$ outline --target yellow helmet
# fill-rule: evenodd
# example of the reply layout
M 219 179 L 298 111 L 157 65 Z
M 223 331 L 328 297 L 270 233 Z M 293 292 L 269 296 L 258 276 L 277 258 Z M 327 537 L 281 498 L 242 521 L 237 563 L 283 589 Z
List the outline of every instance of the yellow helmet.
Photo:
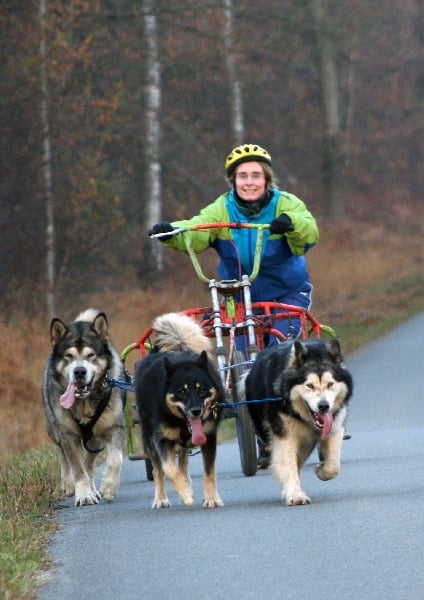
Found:
M 263 162 L 271 166 L 272 166 L 271 155 L 263 148 L 254 144 L 243 144 L 233 149 L 227 157 L 225 163 L 225 168 L 228 176 L 230 176 L 238 165 L 244 162 L 253 161 Z

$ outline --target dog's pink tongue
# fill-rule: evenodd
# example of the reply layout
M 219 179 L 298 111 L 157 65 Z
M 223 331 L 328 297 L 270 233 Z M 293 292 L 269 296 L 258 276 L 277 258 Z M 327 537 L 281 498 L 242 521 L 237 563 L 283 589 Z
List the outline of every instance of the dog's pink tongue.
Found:
M 190 424 L 192 432 L 192 443 L 194 446 L 203 445 L 206 441 L 206 437 L 202 427 L 201 418 L 197 416 L 197 418 L 190 418 Z
M 330 411 L 327 413 L 318 415 L 318 419 L 322 427 L 321 440 L 325 440 L 331 430 L 333 422 L 333 417 Z
M 69 409 L 74 405 L 75 401 L 75 388 L 74 384 L 70 382 L 68 385 L 68 387 L 65 392 L 61 395 L 60 399 L 60 403 L 63 408 L 68 409 Z

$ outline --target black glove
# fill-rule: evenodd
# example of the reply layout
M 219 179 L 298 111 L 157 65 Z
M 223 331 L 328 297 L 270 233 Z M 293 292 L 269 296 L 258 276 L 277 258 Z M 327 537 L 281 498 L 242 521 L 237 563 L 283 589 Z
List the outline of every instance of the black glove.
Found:
M 148 231 L 148 235 L 150 236 L 155 235 L 161 233 L 165 233 L 172 232 L 175 228 L 168 222 L 164 221 L 156 224 L 152 226 L 152 228 Z M 165 235 L 167 236 L 162 236 L 158 238 L 160 241 L 164 241 L 168 240 L 172 237 L 174 236 L 170 235 Z
M 282 214 L 278 217 L 274 218 L 270 224 L 270 234 L 283 234 L 289 231 L 295 231 L 291 220 L 286 214 Z

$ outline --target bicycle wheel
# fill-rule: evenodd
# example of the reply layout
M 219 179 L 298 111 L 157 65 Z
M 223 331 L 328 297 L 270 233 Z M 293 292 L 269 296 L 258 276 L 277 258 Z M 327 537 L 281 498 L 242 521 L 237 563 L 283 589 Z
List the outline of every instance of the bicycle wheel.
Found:
M 236 424 L 242 471 L 245 476 L 252 476 L 256 474 L 257 468 L 257 451 L 256 438 L 253 423 L 250 416 L 247 405 L 236 406 Z M 233 361 L 234 366 L 232 370 L 232 392 L 233 402 L 238 402 L 237 385 L 243 375 L 248 369 L 240 364 L 245 360 L 243 352 L 235 351 Z

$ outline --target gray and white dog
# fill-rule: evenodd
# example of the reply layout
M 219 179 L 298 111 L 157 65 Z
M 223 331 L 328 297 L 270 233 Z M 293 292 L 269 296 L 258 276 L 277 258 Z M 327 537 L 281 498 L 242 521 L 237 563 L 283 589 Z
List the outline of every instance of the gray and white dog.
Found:
M 125 435 L 125 424 L 122 392 L 110 384 L 109 378 L 123 379 L 122 365 L 119 355 L 111 342 L 106 315 L 94 309 L 87 309 L 72 322 L 66 324 L 56 317 L 51 321 L 50 331 L 52 350 L 44 373 L 43 388 L 46 431 L 57 446 L 61 470 L 61 489 L 66 496 L 75 496 L 75 506 L 98 504 L 101 497 L 108 501 L 114 500 L 119 485 Z M 96 456 L 104 449 L 106 462 L 100 489 L 96 488 L 94 477 Z

